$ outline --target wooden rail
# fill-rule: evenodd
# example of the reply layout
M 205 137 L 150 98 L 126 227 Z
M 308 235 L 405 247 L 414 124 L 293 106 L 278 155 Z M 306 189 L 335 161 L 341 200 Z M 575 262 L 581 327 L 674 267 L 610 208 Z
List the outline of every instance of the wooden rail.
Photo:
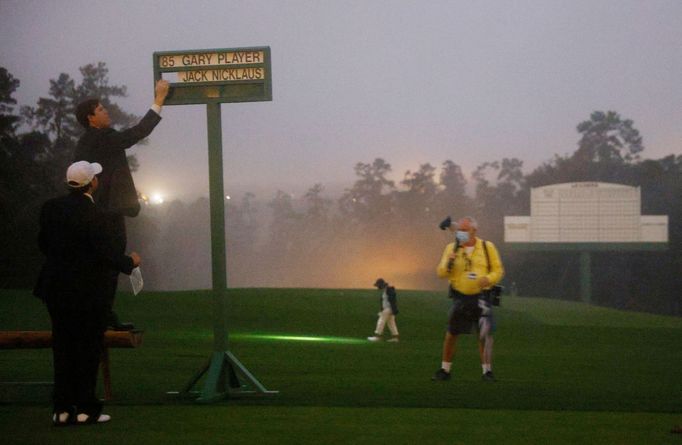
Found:
M 102 355 L 100 362 L 100 366 L 102 371 L 104 391 L 104 399 L 108 401 L 112 399 L 111 378 L 110 367 L 109 348 L 134 348 L 138 347 L 142 344 L 143 334 L 143 330 L 121 331 L 107 330 L 104 335 Z M 51 331 L 0 331 L 0 349 L 31 349 L 50 348 L 52 345 L 52 335 Z

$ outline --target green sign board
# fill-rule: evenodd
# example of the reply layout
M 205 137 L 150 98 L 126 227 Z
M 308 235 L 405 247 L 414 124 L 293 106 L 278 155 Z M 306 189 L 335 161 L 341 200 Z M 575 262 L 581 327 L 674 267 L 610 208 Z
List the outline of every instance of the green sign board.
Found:
M 171 86 L 165 105 L 203 104 L 216 103 L 272 101 L 271 55 L 269 47 L 248 47 L 244 48 L 213 49 L 153 52 L 154 82 L 161 79 L 167 80 Z

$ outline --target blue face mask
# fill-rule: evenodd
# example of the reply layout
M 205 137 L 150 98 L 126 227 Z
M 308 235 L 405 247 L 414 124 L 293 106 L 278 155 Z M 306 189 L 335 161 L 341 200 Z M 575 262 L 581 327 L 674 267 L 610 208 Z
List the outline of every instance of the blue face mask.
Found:
M 469 241 L 469 233 L 466 231 L 456 231 L 456 238 L 461 244 L 466 243 Z

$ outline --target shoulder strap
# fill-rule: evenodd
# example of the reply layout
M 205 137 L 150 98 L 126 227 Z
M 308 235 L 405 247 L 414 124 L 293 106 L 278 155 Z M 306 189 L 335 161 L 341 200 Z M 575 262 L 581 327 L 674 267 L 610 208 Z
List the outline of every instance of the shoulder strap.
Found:
M 487 246 L 487 241 L 483 240 L 482 241 L 484 250 L 486 258 L 487 264 L 488 273 L 490 273 L 491 270 L 490 259 Z

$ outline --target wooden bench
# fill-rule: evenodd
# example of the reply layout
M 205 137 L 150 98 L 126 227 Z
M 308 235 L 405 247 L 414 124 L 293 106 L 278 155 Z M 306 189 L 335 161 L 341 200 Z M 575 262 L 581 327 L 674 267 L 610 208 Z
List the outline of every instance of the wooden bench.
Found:
M 104 335 L 104 346 L 101 357 L 100 366 L 102 371 L 104 391 L 104 399 L 108 401 L 112 399 L 111 378 L 109 352 L 109 348 L 136 348 L 142 344 L 143 330 L 120 331 L 107 330 Z M 52 344 L 52 335 L 51 331 L 0 331 L 0 349 L 30 349 L 51 348 Z

